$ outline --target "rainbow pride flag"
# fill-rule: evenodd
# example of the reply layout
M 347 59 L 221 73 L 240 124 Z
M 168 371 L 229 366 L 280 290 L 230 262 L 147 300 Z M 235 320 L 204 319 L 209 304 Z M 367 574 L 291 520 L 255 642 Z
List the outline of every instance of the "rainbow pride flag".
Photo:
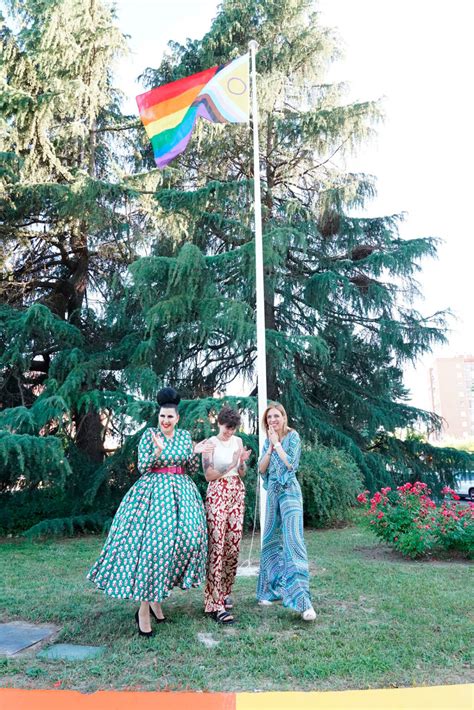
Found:
M 213 123 L 241 123 L 249 121 L 249 55 L 246 54 L 222 66 L 217 66 L 193 75 L 153 89 L 136 97 L 141 119 L 152 144 L 156 163 L 159 168 L 163 168 L 185 149 L 189 141 L 198 115 Z

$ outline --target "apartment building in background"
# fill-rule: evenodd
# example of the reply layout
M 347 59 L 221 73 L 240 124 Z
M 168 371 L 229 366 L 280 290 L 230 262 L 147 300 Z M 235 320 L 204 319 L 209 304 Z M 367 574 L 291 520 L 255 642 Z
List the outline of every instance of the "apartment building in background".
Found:
M 470 355 L 436 359 L 429 373 L 432 407 L 433 411 L 443 417 L 445 421 L 442 431 L 438 438 L 448 437 L 462 440 L 474 437 L 474 356 Z

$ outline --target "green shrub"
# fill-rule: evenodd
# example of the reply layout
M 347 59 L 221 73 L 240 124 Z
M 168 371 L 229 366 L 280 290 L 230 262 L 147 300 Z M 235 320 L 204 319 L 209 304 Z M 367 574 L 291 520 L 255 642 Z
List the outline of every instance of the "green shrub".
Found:
M 312 448 L 303 449 L 298 477 L 302 488 L 304 507 L 304 520 L 306 525 L 314 527 L 325 527 L 347 521 L 356 496 L 362 485 L 362 475 L 358 467 L 351 457 L 345 452 L 335 448 L 319 445 Z
M 474 556 L 474 510 L 472 505 L 466 506 L 459 503 L 459 497 L 450 487 L 444 487 L 441 493 L 445 498 L 439 507 L 430 496 L 431 492 L 426 483 L 418 481 L 412 484 L 408 482 L 394 490 L 389 487 L 383 488 L 368 499 L 368 490 L 358 495 L 357 499 L 365 508 L 365 512 L 371 528 L 378 537 L 405 556 L 412 558 L 420 557 L 434 549 L 457 550 L 470 557 Z
M 436 525 L 434 529 L 436 544 L 447 550 L 456 550 L 464 554 L 471 559 L 474 557 L 474 505 L 471 501 L 466 505 L 459 503 L 459 496 L 450 487 L 445 487 L 442 491 L 444 498 L 442 505 L 437 508 Z
M 93 513 L 89 514 L 58 518 L 45 520 L 33 526 L 22 534 L 29 538 L 38 538 L 54 536 L 73 536 L 79 534 L 102 533 L 110 526 L 111 519 L 102 513 Z
M 60 517 L 70 515 L 70 503 L 65 495 L 64 490 L 57 486 L 53 485 L 34 490 L 29 489 L 3 493 L 0 498 L 0 535 L 15 534 L 22 532 L 43 519 Z
M 130 455 L 128 442 L 118 454 L 110 457 L 100 466 L 89 461 L 75 446 L 71 445 L 67 448 L 67 459 L 68 475 L 36 480 L 31 472 L 12 489 L 5 489 L 0 492 L 0 535 L 18 534 L 44 522 L 41 535 L 46 535 L 49 528 L 52 534 L 59 534 L 60 525 L 59 520 L 63 520 L 62 526 L 65 534 L 71 534 L 71 519 L 75 518 L 79 521 L 84 517 L 101 513 L 105 520 L 113 515 L 125 493 L 137 479 L 136 467 L 129 463 L 135 459 L 134 449 Z M 81 532 L 80 523 L 72 528 L 72 532 Z

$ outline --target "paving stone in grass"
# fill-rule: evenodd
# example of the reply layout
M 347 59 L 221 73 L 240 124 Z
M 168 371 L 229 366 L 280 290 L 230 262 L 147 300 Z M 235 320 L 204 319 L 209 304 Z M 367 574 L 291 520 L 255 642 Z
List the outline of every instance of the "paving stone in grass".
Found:
M 58 630 L 57 626 L 39 625 L 19 621 L 0 623 L 0 655 L 4 655 L 8 656 L 13 655 L 29 647 L 54 635 Z
M 105 646 L 87 646 L 72 644 L 55 644 L 42 650 L 37 654 L 37 658 L 49 660 L 85 660 L 99 656 L 105 652 L 106 648 Z

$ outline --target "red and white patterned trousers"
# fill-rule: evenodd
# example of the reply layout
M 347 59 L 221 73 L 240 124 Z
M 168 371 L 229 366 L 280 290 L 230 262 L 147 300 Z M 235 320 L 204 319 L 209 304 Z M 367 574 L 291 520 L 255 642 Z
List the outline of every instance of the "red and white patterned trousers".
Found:
M 206 509 L 208 532 L 208 557 L 207 578 L 205 590 L 205 612 L 217 611 L 224 608 L 224 598 L 230 594 L 236 574 L 242 534 L 244 509 L 245 487 L 240 476 L 235 475 L 210 482 L 206 493 Z

